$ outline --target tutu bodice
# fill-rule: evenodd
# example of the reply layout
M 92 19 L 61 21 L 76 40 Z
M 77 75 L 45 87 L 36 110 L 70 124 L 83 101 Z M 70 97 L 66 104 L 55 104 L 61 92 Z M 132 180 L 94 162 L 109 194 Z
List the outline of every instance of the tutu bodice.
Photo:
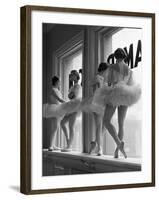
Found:
M 80 85 L 77 83 L 73 85 L 69 90 L 69 94 L 72 94 L 73 98 L 72 99 L 82 98 L 82 89 L 81 85 Z
M 105 70 L 103 73 L 97 74 L 93 80 L 91 82 L 90 86 L 96 85 L 97 83 L 98 87 L 102 87 L 103 85 L 104 84 L 108 82 L 108 70 Z

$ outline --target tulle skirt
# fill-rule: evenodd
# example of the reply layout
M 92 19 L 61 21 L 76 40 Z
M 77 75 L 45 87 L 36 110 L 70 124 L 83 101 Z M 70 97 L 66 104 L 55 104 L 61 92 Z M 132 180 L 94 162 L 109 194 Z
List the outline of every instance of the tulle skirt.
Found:
M 104 114 L 104 106 L 102 106 L 93 102 L 93 97 L 89 97 L 82 100 L 83 99 L 78 99 L 72 100 L 68 102 L 59 104 L 49 104 L 47 103 L 43 105 L 43 117 L 46 118 L 53 118 L 51 117 L 59 118 L 63 118 L 66 114 L 70 114 L 76 112 L 80 113 L 81 112 L 91 113 Z
M 95 113 L 99 115 L 103 115 L 104 113 L 106 104 L 110 104 L 114 106 L 119 106 L 121 105 L 130 106 L 136 103 L 139 99 L 141 95 L 141 88 L 139 84 L 132 85 L 118 84 L 113 87 L 108 87 L 110 86 L 105 85 L 95 91 L 94 96 L 87 98 L 83 99 L 75 99 L 65 103 L 59 104 L 49 104 L 47 103 L 43 105 L 43 117 L 45 118 L 49 118 L 53 117 L 58 118 L 63 118 L 66 114 L 70 114 L 76 112 L 78 112 Z
M 82 112 L 89 113 L 95 113 L 99 115 L 104 115 L 105 108 L 106 104 L 101 104 L 98 102 L 93 101 L 94 99 L 93 95 L 92 97 L 87 98 L 82 101 L 81 104 L 80 108 Z
M 122 84 L 117 84 L 113 87 L 108 87 L 110 86 L 105 85 L 100 88 L 98 88 L 95 92 L 93 99 L 93 103 L 99 104 L 99 105 L 103 106 L 107 104 L 110 104 L 114 106 L 119 106 L 121 105 L 130 106 L 136 103 L 140 99 L 141 93 L 141 88 L 139 84 L 130 85 L 126 85 L 121 83 Z
M 69 114 L 74 112 L 78 112 L 80 110 L 81 100 L 82 99 L 74 99 L 76 100 L 71 100 L 71 101 L 59 104 L 47 104 L 49 103 L 43 104 L 43 117 L 46 118 L 51 118 L 53 117 L 58 118 L 62 118 L 65 116 L 63 115 Z

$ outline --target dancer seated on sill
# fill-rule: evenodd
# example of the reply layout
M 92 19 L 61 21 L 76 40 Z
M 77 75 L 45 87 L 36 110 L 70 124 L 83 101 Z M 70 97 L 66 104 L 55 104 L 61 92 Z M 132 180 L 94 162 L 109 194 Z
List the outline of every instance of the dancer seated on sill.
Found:
M 64 149 L 61 150 L 64 152 L 68 152 L 72 150 L 72 145 L 75 133 L 75 126 L 76 120 L 79 114 L 81 114 L 81 112 L 72 112 L 74 113 L 66 114 L 64 117 L 61 121 L 61 127 L 65 135 L 67 143 L 67 147 Z M 70 81 L 74 82 L 74 85 L 70 88 L 68 96 L 69 100 L 76 99 L 82 98 L 82 88 L 80 84 L 78 83 L 80 78 L 79 74 L 76 70 L 72 70 L 71 73 L 70 77 Z M 68 123 L 69 130 L 69 134 L 68 135 L 67 124 Z

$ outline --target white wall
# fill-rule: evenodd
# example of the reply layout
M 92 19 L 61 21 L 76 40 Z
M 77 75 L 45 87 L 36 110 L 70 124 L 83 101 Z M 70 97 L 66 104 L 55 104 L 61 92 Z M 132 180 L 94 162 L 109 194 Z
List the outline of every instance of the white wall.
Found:
M 20 74 L 19 65 L 20 44 L 19 25 L 19 7 L 27 4 L 74 7 L 115 10 L 146 12 L 156 12 L 156 53 L 157 56 L 159 54 L 159 41 L 158 37 L 159 33 L 159 0 L 75 0 L 25 0 L 21 1 L 5 0 L 1 1 L 0 12 L 0 26 L 1 24 L 0 39 L 0 71 L 1 69 L 0 78 L 1 83 L 0 86 L 1 95 L 0 102 L 0 118 L 1 132 L 0 149 L 1 147 L 0 158 L 1 163 L 0 168 L 0 199 L 7 199 L 20 200 L 27 199 L 29 200 L 34 199 L 63 199 L 67 200 L 90 199 L 107 199 L 116 200 L 114 199 L 123 200 L 146 199 L 158 199 L 157 195 L 159 195 L 159 181 L 158 183 L 159 174 L 157 170 L 157 184 L 156 188 L 145 188 L 131 189 L 117 190 L 101 191 L 66 194 L 54 194 L 46 195 L 26 196 L 21 194 L 17 191 L 19 187 L 19 148 L 20 144 L 19 129 L 19 104 L 20 106 L 19 97 L 19 72 Z M 156 146 L 157 157 L 157 165 L 156 169 L 158 170 L 159 164 L 158 154 L 159 150 L 159 138 L 157 134 L 158 130 L 157 126 L 156 134 L 157 148 Z M 159 64 L 159 58 L 156 56 L 156 73 L 157 75 L 159 72 L 157 68 Z M 158 121 L 159 115 L 157 114 L 156 122 Z M 158 90 L 158 86 L 156 86 L 156 90 Z M 156 82 L 159 86 L 159 81 Z M 156 101 L 158 101 L 158 95 Z M 158 111 L 158 105 L 156 109 Z

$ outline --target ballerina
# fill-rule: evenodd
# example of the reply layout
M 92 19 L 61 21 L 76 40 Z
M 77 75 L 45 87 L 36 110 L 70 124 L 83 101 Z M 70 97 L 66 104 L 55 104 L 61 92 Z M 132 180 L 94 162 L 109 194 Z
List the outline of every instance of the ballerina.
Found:
M 55 135 L 58 129 L 60 122 L 64 131 L 65 137 L 66 135 L 67 146 L 66 151 L 68 150 L 69 151 L 72 144 L 73 139 L 74 135 L 74 131 L 73 131 L 69 140 L 67 132 L 65 125 L 69 118 L 70 121 L 71 129 L 74 127 L 76 116 L 77 118 L 77 113 L 81 112 L 94 113 L 94 115 L 98 114 L 97 115 L 101 117 L 99 117 L 98 118 L 95 116 L 95 121 L 97 125 L 97 130 L 99 129 L 98 126 L 100 120 L 97 119 L 101 118 L 102 120 L 101 113 L 105 114 L 104 113 L 103 107 L 98 104 L 94 104 L 92 103 L 93 97 L 89 97 L 84 99 L 82 99 L 80 94 L 79 96 L 77 93 L 77 88 L 79 89 L 79 87 L 74 87 L 74 90 L 73 87 L 70 91 L 69 95 L 71 100 L 67 102 L 66 102 L 60 97 L 62 96 L 58 88 L 59 86 L 59 78 L 54 85 L 53 83 L 53 90 L 51 96 L 52 100 L 48 103 L 43 105 L 43 117 L 46 118 L 51 118 L 52 122 L 52 132 L 50 141 L 51 141 L 49 150 L 58 150 L 59 148 L 54 146 L 53 144 L 55 137 Z M 71 96 L 76 96 L 76 98 L 71 98 Z M 78 90 L 79 94 L 81 93 Z M 55 79 L 55 78 L 56 77 L 52 78 Z M 70 116 L 72 117 L 67 117 Z M 73 117 L 73 122 L 72 120 Z
M 96 139 L 94 143 L 94 146 L 98 145 L 98 150 L 97 155 L 102 155 L 101 148 L 101 140 L 102 126 L 102 122 L 113 138 L 117 146 L 118 150 L 120 150 L 126 159 L 127 156 L 124 150 L 124 142 L 119 138 L 114 126 L 112 125 L 111 120 L 117 107 L 120 106 L 124 106 L 128 107 L 136 103 L 139 99 L 141 95 L 141 90 L 140 86 L 133 81 L 133 75 L 132 70 L 128 68 L 128 67 L 124 62 L 125 54 L 122 49 L 118 49 L 115 53 L 115 57 L 117 58 L 117 63 L 110 66 L 107 70 L 107 83 L 104 83 L 101 87 L 96 89 L 94 95 L 90 97 L 83 99 L 84 100 L 79 99 L 75 99 L 68 102 L 63 103 L 58 106 L 50 105 L 49 110 L 45 109 L 46 116 L 51 117 L 55 116 L 58 117 L 62 117 L 67 114 L 79 111 L 90 113 L 95 113 L 95 123 L 97 128 L 96 131 Z M 91 149 L 94 148 L 91 144 Z M 122 120 L 124 121 L 125 116 Z M 90 154 L 91 152 L 93 150 L 90 150 Z M 123 116 L 125 115 L 119 114 Z
M 55 75 L 52 79 L 52 88 L 51 93 L 49 98 L 49 102 L 46 104 L 44 104 L 44 110 L 43 108 L 44 112 L 43 113 L 44 117 L 48 118 L 50 110 L 50 108 L 51 106 L 56 107 L 58 107 L 60 103 L 64 103 L 65 102 L 63 98 L 62 100 L 62 95 L 59 89 L 60 85 L 60 81 L 58 77 L 56 76 Z M 47 150 L 51 151 L 56 150 L 60 150 L 60 148 L 55 146 L 54 142 L 56 134 L 58 130 L 61 118 L 55 116 L 51 116 L 53 117 L 50 117 L 51 121 L 51 129 L 50 142 L 49 149 Z
M 72 112 L 74 113 L 66 114 L 64 117 L 61 121 L 61 127 L 65 135 L 67 143 L 67 147 L 65 149 L 61 149 L 63 150 L 61 151 L 68 152 L 72 150 L 72 145 L 74 137 L 75 132 L 74 128 L 75 129 L 76 118 L 77 118 L 79 112 Z M 75 99 L 82 98 L 82 89 L 80 84 L 78 83 L 80 78 L 79 74 L 76 70 L 72 70 L 71 73 L 70 80 L 74 82 L 74 85 L 70 88 L 68 96 L 70 100 Z M 68 133 L 66 125 L 67 122 L 69 126 L 69 136 L 68 138 Z
M 115 51 L 114 55 L 117 60 L 116 64 L 111 65 L 108 70 L 108 84 L 105 84 L 100 88 L 95 91 L 94 97 L 92 102 L 96 104 L 100 104 L 105 110 L 103 118 L 103 124 L 109 132 L 110 134 L 113 138 L 117 146 L 114 157 L 115 156 L 117 159 L 118 155 L 118 151 L 120 150 L 126 159 L 127 156 L 124 150 L 124 144 L 123 140 L 124 130 L 123 128 L 124 124 L 124 119 L 125 119 L 128 106 L 130 106 L 136 103 L 139 99 L 141 95 L 141 90 L 140 85 L 136 84 L 133 79 L 133 74 L 132 70 L 128 68 L 128 65 L 123 61 L 126 57 L 126 55 L 123 49 L 119 48 Z M 116 130 L 111 121 L 117 107 L 119 107 L 118 116 L 118 122 L 120 126 L 119 129 L 119 133 L 117 134 Z M 99 136 L 101 133 L 101 125 L 100 127 Z M 97 117 L 100 118 L 100 116 Z
M 101 142 L 101 138 L 99 132 L 103 127 L 101 122 L 102 120 L 102 113 L 101 115 L 103 109 L 101 106 L 101 111 L 99 115 L 98 112 L 96 112 L 96 109 L 93 113 L 92 111 L 95 123 L 95 128 L 96 128 L 95 132 L 96 136 L 95 137 L 95 141 L 92 141 L 90 145 L 89 155 L 90 154 L 96 149 L 97 146 L 97 155 L 99 155 L 99 157 L 102 153 Z M 107 77 L 108 75 L 107 70 L 109 66 L 109 64 L 107 63 L 101 62 L 103 63 L 100 63 L 98 68 L 98 72 L 94 79 L 91 83 L 92 89 L 93 87 L 93 92 L 97 91 L 95 90 L 103 86 L 104 83 L 105 85 L 107 81 Z

